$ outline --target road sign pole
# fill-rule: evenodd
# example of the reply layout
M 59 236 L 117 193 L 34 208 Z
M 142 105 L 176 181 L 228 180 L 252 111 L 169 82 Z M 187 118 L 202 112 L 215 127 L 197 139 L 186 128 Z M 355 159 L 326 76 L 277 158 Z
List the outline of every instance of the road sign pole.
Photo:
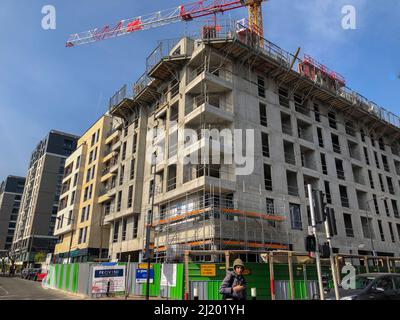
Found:
M 315 236 L 316 244 L 316 250 L 315 254 L 317 271 L 319 288 L 320 294 L 320 298 L 321 300 L 325 300 L 324 290 L 323 285 L 322 279 L 321 264 L 320 258 L 319 247 L 318 249 L 319 244 L 317 232 L 315 214 L 314 207 L 314 203 L 312 189 L 312 185 L 308 183 L 308 192 L 310 208 L 311 216 L 312 227 L 313 235 Z
M 340 296 L 339 294 L 337 278 L 336 273 L 336 269 L 333 256 L 333 252 L 331 240 L 331 236 L 329 230 L 328 219 L 327 219 L 324 224 L 325 226 L 326 237 L 329 245 L 329 251 L 331 270 L 333 279 L 335 295 L 336 300 L 340 300 Z

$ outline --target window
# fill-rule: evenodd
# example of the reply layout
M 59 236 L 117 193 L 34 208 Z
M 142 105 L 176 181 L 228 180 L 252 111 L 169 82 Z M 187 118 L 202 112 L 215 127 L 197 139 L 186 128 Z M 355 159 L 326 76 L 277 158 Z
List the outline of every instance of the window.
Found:
M 94 145 L 96 141 L 96 133 L 93 133 L 91 139 L 91 147 L 94 146 Z
M 317 132 L 318 136 L 319 146 L 322 148 L 324 148 L 324 142 L 323 137 L 322 130 L 321 128 L 317 128 Z
M 118 193 L 117 206 L 116 211 L 120 211 L 121 209 L 122 195 L 122 191 L 119 191 Z
M 172 165 L 171 164 L 168 168 L 167 175 L 168 173 L 167 186 L 167 191 L 170 191 L 176 189 L 176 172 L 177 174 L 176 164 Z
M 387 158 L 385 155 L 382 155 L 382 160 L 383 166 L 385 171 L 390 172 L 390 170 Z
M 113 240 L 114 244 L 116 242 L 118 242 L 119 234 L 119 226 L 120 222 L 119 221 L 115 221 L 114 225 Z
M 135 133 L 133 136 L 132 152 L 132 154 L 136 153 L 137 145 L 137 136 Z
M 80 228 L 79 231 L 78 244 L 85 243 L 86 241 L 87 231 L 88 227 L 83 227 L 85 228 Z
M 133 180 L 135 175 L 135 159 L 132 159 L 131 161 L 130 170 L 131 168 L 130 173 L 130 180 Z
M 361 218 L 361 222 L 364 238 L 371 239 L 371 238 L 374 239 L 374 235 L 372 225 L 372 219 L 370 218 L 367 219 L 366 217 L 359 217 Z
M 119 185 L 122 185 L 123 183 L 124 176 L 124 172 L 125 166 L 121 166 L 120 172 Z
M 378 215 L 380 215 L 379 205 L 378 204 L 377 197 L 374 193 L 373 198 L 374 205 L 375 211 L 375 213 Z
M 364 153 L 365 161 L 367 165 L 370 165 L 369 157 L 368 155 L 368 151 L 366 147 L 362 148 L 364 149 Z
M 347 238 L 348 237 L 354 237 L 354 233 L 352 223 L 351 215 L 349 214 L 344 213 L 343 215 L 344 219 L 345 230 Z
M 72 224 L 73 215 L 72 217 L 73 213 L 73 212 L 74 211 L 70 210 L 68 215 L 67 222 L 67 226 L 68 226 Z
M 365 133 L 363 129 L 360 129 L 360 133 L 362 142 L 365 142 Z
M 87 171 L 86 176 L 86 183 L 90 181 L 91 173 L 91 169 L 90 167 Z
M 385 186 L 384 188 L 383 178 L 381 174 L 378 174 L 381 188 L 382 193 L 383 192 L 385 192 Z
M 76 167 L 74 168 L 78 169 L 80 165 L 81 160 L 81 156 L 78 156 L 77 158 Z
M 130 186 L 129 189 L 128 196 L 128 200 L 127 207 L 130 208 L 132 207 L 132 203 L 133 191 L 133 186 Z
M 390 194 L 394 195 L 395 193 L 393 183 L 391 178 L 390 177 L 386 177 L 389 191 Z
M 260 120 L 260 124 L 265 127 L 269 126 L 268 125 L 267 116 L 266 105 L 261 103 L 259 104 Z
M 320 110 L 318 105 L 316 104 L 314 104 L 314 111 L 315 121 L 320 122 L 321 122 L 320 115 Z
M 265 98 L 266 97 L 265 92 L 265 81 L 263 77 L 259 76 L 258 77 L 257 81 L 258 85 L 258 95 L 263 98 Z
M 336 116 L 337 115 L 333 112 L 329 112 L 328 115 L 329 122 L 329 126 L 334 129 L 337 129 Z
M 369 181 L 371 189 L 374 189 L 375 185 L 374 187 L 374 182 L 372 174 L 372 171 L 370 170 L 368 170 L 368 173 Z
M 330 186 L 328 181 L 324 181 L 325 190 L 326 198 L 328 204 L 332 204 L 332 199 L 330 190 Z
M 75 200 L 75 196 L 76 192 L 74 190 L 71 195 L 70 201 L 70 205 L 73 205 Z
M 380 169 L 380 165 L 378 157 L 378 153 L 375 151 L 374 150 L 375 163 L 377 168 Z
M 393 229 L 392 224 L 391 222 L 388 222 L 389 229 L 391 237 L 391 239 L 393 243 L 395 242 L 395 238 Z
M 74 188 L 77 184 L 78 180 L 78 174 L 77 172 L 74 176 L 73 181 L 73 186 Z
M 95 175 L 96 166 L 94 165 L 91 169 L 91 179 L 94 179 Z
M 390 212 L 388 204 L 387 199 L 384 199 L 383 202 L 384 202 L 385 210 L 387 216 L 390 217 Z
M 383 151 L 385 151 L 385 145 L 383 139 L 384 138 L 379 138 L 379 148 Z
M 393 199 L 391 200 L 394 216 L 394 217 L 399 218 L 400 218 L 398 209 L 397 202 L 397 201 Z
M 332 143 L 333 149 L 333 151 L 340 154 L 341 153 L 341 149 L 340 145 L 339 136 L 335 135 L 336 134 L 331 134 Z
M 264 133 L 262 133 L 262 146 L 263 156 L 266 157 L 270 157 L 269 142 L 269 138 L 268 134 Z
M 290 107 L 289 102 L 289 94 L 288 90 L 282 87 L 280 87 L 278 92 L 279 96 L 279 102 L 281 106 L 289 108 Z
M 138 219 L 137 217 L 133 217 L 133 234 L 132 238 L 135 239 L 137 238 L 138 230 Z
M 125 219 L 123 219 L 122 226 L 122 241 L 125 241 L 126 239 L 126 234 L 127 224 L 127 220 Z
M 291 224 L 291 228 L 294 230 L 302 230 L 302 223 L 301 214 L 300 205 L 296 204 L 290 204 L 290 212 Z
M 271 191 L 273 190 L 272 185 L 271 167 L 270 165 L 264 164 L 264 174 L 265 190 Z
M 125 141 L 122 146 L 122 151 L 121 160 L 125 160 L 126 156 L 126 151 L 127 145 L 126 141 Z
M 380 234 L 381 241 L 385 241 L 385 238 L 382 226 L 382 224 L 381 220 L 378 220 L 378 226 Z
M 400 240 L 400 224 L 396 224 L 398 236 Z
M 345 173 L 343 167 L 343 161 L 338 159 L 335 159 L 336 168 L 337 174 L 338 179 L 345 180 Z
M 327 167 L 326 158 L 325 154 L 321 153 L 321 159 L 322 171 L 324 175 L 328 175 L 328 171 Z
M 345 186 L 339 185 L 340 196 L 341 200 L 342 207 L 350 208 L 347 192 L 347 188 Z

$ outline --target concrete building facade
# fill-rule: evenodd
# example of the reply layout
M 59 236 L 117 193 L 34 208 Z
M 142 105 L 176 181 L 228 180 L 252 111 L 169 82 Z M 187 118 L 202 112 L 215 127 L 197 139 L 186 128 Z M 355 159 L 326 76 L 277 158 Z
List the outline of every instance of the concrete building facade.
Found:
M 200 39 L 183 38 L 172 45 L 162 44 L 148 57 L 146 73 L 135 83 L 133 96 L 124 95 L 111 103 L 110 112 L 115 118 L 124 119 L 129 127 L 132 113 L 137 113 L 140 124 L 147 128 L 146 138 L 136 150 L 143 165 L 143 177 L 132 182 L 133 188 L 143 190 L 138 218 L 138 241 L 127 242 L 125 231 L 131 229 L 121 220 L 124 210 L 119 204 L 128 190 L 126 184 L 122 183 L 116 197 L 117 205 L 106 221 L 112 221 L 110 237 L 110 258 L 124 257 L 123 253 L 143 250 L 145 246 L 146 226 L 151 223 L 151 246 L 154 250 L 154 258 L 169 261 L 179 260 L 183 249 L 238 249 L 255 250 L 280 249 L 305 250 L 305 237 L 309 232 L 310 218 L 309 200 L 305 186 L 310 183 L 315 190 L 323 190 L 328 206 L 334 209 L 338 234 L 333 240 L 334 251 L 339 253 L 392 255 L 399 256 L 400 230 L 399 202 L 400 186 L 400 119 L 345 86 L 345 79 L 308 57 L 299 59 L 265 39 L 261 39 L 245 29 L 232 29 L 203 33 Z M 243 165 L 236 161 L 215 163 L 209 159 L 206 150 L 218 149 L 224 158 L 228 149 L 236 146 L 236 142 L 220 136 L 209 137 L 206 129 L 213 129 L 220 133 L 240 130 L 245 143 L 241 150 L 245 154 L 254 141 L 254 154 L 247 159 L 255 165 L 249 173 L 239 174 Z M 125 176 L 124 163 L 120 161 L 117 177 Z M 115 136 L 115 148 L 119 148 L 121 140 Z M 185 161 L 188 157 L 199 159 L 197 163 Z M 122 135 L 129 139 L 132 130 Z M 152 153 L 157 159 L 156 164 L 152 163 Z M 221 151 L 220 145 L 228 148 Z M 194 133 L 192 138 L 187 131 Z
M 86 262 L 107 257 L 109 234 L 109 228 L 103 225 L 103 217 L 102 204 L 107 194 L 107 190 L 102 186 L 101 177 L 108 168 L 107 157 L 104 161 L 104 156 L 108 149 L 106 142 L 112 127 L 112 119 L 108 114 L 104 115 L 79 138 L 76 151 L 69 156 L 65 163 L 65 169 L 61 192 L 59 209 L 57 215 L 57 221 L 54 231 L 54 235 L 60 237 L 54 251 L 56 261 Z
M 57 239 L 53 234 L 57 213 L 65 162 L 66 158 L 75 150 L 78 137 L 70 134 L 52 130 L 37 146 L 32 153 L 18 217 L 12 248 L 12 253 L 18 262 L 28 263 L 33 262 L 35 253 L 40 252 L 48 253 L 53 252 L 55 243 Z
M 8 176 L 0 185 L 0 255 L 7 255 L 7 253 L 11 248 L 14 234 L 18 217 L 18 213 L 20 206 L 25 182 L 25 178 L 21 177 L 12 176 Z

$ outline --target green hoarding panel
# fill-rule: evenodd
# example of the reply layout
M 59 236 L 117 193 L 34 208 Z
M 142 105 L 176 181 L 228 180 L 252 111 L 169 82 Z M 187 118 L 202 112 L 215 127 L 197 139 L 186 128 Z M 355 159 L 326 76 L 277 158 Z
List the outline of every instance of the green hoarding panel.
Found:
M 160 294 L 160 280 L 161 266 L 158 262 L 157 264 L 153 264 L 154 272 L 154 280 L 152 284 L 150 284 L 149 292 L 150 296 L 154 297 L 158 297 Z M 146 290 L 147 284 L 143 284 L 142 287 L 142 295 L 146 295 Z
M 184 264 L 177 264 L 176 269 L 176 286 L 174 287 L 170 287 L 170 294 L 169 298 L 177 300 L 183 300 L 184 294 Z
M 207 286 L 207 300 L 222 300 L 223 297 L 222 296 L 219 292 L 219 288 L 221 284 L 221 282 L 219 281 L 208 281 Z
M 60 265 L 59 267 L 60 273 L 59 271 L 58 283 L 57 287 L 58 289 L 62 289 L 63 283 L 64 267 L 64 265 Z
M 64 286 L 65 290 L 70 291 L 70 286 L 71 288 L 70 284 L 71 276 L 70 278 L 71 272 L 71 265 L 69 264 L 67 265 L 66 266 L 66 273 L 65 282 Z
M 75 263 L 73 264 L 72 265 L 73 270 L 72 279 L 72 285 L 71 290 L 74 294 L 75 293 L 77 292 L 78 282 L 79 264 Z

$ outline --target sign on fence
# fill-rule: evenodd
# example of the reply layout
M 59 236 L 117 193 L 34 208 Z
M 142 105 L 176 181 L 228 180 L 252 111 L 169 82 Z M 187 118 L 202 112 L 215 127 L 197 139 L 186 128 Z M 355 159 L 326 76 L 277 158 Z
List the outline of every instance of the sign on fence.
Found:
M 136 269 L 136 283 L 146 283 L 147 281 L 147 265 L 146 263 L 146 268 L 141 268 L 141 265 L 138 266 L 140 267 Z M 150 273 L 150 283 L 153 283 L 154 281 L 154 270 L 152 265 L 151 264 Z M 143 265 L 142 265 L 143 267 L 145 266 Z
M 92 293 L 98 293 L 96 294 L 119 292 L 125 291 L 125 266 L 121 266 L 113 265 L 115 266 L 103 265 L 98 266 L 94 266 L 93 268 L 92 289 Z
M 201 276 L 210 277 L 215 277 L 216 275 L 216 265 L 214 264 L 205 264 L 200 266 L 200 274 Z
M 172 264 L 163 264 L 161 268 L 161 278 L 160 285 L 163 286 L 175 287 L 176 285 L 176 264 L 170 265 Z

